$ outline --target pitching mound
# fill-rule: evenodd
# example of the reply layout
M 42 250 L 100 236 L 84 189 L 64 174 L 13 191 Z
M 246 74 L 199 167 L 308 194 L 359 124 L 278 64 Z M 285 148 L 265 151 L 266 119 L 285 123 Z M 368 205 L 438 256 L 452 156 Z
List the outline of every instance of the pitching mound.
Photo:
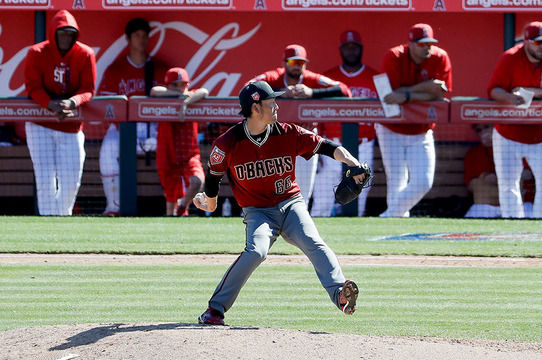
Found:
M 380 337 L 248 327 L 219 327 L 177 323 L 147 324 L 97 324 L 33 327 L 0 332 L 1 359 L 37 359 L 41 360 L 98 359 L 116 360 L 141 359 L 274 359 L 369 359 L 422 360 L 426 359 L 453 360 L 461 359 L 512 360 L 529 360 L 540 359 L 542 355 L 542 343 L 481 341 L 426 338 Z

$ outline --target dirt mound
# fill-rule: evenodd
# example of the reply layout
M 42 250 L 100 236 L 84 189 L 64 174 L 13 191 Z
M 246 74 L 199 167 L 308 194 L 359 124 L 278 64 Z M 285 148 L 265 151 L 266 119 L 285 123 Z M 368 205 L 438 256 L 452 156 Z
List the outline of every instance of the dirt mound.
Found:
M 31 327 L 0 332 L 1 359 L 37 359 L 41 360 L 98 359 L 116 360 L 141 359 L 270 359 L 393 359 L 398 360 L 415 359 L 419 360 L 430 359 L 448 360 L 467 359 L 506 360 L 533 360 L 542 358 L 542 343 L 517 342 L 400 337 L 382 337 L 248 327 L 219 327 L 177 323 L 164 323 L 158 324 L 137 323 L 133 324 L 96 324 Z

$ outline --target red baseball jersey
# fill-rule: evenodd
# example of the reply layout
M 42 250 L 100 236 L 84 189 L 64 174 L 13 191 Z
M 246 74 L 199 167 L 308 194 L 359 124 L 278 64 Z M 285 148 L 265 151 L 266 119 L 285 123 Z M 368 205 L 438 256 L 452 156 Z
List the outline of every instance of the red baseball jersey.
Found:
M 450 59 L 446 51 L 436 46 L 431 46 L 431 56 L 420 64 L 416 64 L 410 57 L 408 49 L 408 43 L 391 48 L 386 54 L 383 61 L 382 71 L 388 74 L 392 89 L 396 89 L 403 86 L 411 86 L 424 81 L 437 79 L 445 82 L 449 92 L 452 92 L 452 68 Z M 422 134 L 435 127 L 435 122 L 428 124 L 382 124 L 394 132 L 409 135 Z
M 348 72 L 340 65 L 325 72 L 324 75 L 341 82 L 347 85 L 349 88 L 353 97 L 378 98 L 375 86 L 374 87 L 373 76 L 379 73 L 376 70 L 366 65 L 364 65 L 357 71 L 353 73 Z M 336 122 L 325 122 L 323 125 L 324 136 L 331 139 L 336 138 L 341 139 L 342 133 L 341 124 Z M 367 138 L 367 139 L 371 140 L 375 138 L 374 123 L 365 123 L 361 122 L 359 125 L 359 139 Z
M 98 95 L 108 95 L 145 96 L 145 65 L 137 65 L 133 63 L 127 55 L 119 58 L 108 67 L 104 74 L 102 81 L 98 90 Z M 163 83 L 165 74 L 168 69 L 167 65 L 156 59 L 153 59 L 154 67 L 154 74 L 153 87 Z
M 232 127 L 213 142 L 212 149 L 209 160 L 209 171 L 211 175 L 219 177 L 227 175 L 235 198 L 241 207 L 270 207 L 299 194 L 300 190 L 295 180 L 295 157 L 300 155 L 307 159 L 313 156 L 319 149 L 324 139 L 318 135 L 294 124 L 278 123 L 272 126 L 268 126 L 266 131 L 260 135 L 260 141 L 251 136 L 246 126 L 246 120 Z
M 56 30 L 62 27 L 72 27 L 79 30 L 76 20 L 68 11 L 61 10 L 53 17 L 49 27 L 48 40 L 31 46 L 27 54 L 25 65 L 25 84 L 29 96 L 40 105 L 47 108 L 51 99 L 64 99 L 73 98 L 79 106 L 91 100 L 95 90 L 94 84 L 96 80 L 96 62 L 94 52 L 89 46 L 77 41 L 67 53 L 63 56 L 59 53 L 56 42 L 55 35 Z M 82 122 L 76 121 L 55 121 L 53 122 L 39 122 L 41 126 L 60 131 L 72 133 L 76 133 L 82 129 Z
M 471 180 L 479 177 L 483 173 L 495 173 L 495 168 L 493 158 L 493 152 L 491 147 L 487 147 L 480 144 L 469 149 L 464 158 L 464 182 L 467 187 Z
M 306 70 L 304 70 L 299 80 L 299 84 L 303 84 L 312 89 L 326 88 L 339 85 L 344 96 L 350 97 L 352 96 L 348 87 L 342 82 L 330 79 L 326 76 Z M 268 71 L 253 78 L 249 82 L 264 80 L 274 89 L 283 89 L 289 87 L 286 81 L 285 68 L 281 67 L 274 70 Z
M 520 44 L 504 52 L 501 56 L 489 83 L 488 92 L 497 87 L 501 88 L 510 93 L 514 87 L 533 87 L 538 88 L 542 87 L 542 66 L 530 62 L 526 56 L 523 44 Z M 542 125 L 538 124 L 522 124 L 518 125 L 506 124 L 496 124 L 494 128 L 504 137 L 511 140 L 527 144 L 533 144 L 542 142 Z

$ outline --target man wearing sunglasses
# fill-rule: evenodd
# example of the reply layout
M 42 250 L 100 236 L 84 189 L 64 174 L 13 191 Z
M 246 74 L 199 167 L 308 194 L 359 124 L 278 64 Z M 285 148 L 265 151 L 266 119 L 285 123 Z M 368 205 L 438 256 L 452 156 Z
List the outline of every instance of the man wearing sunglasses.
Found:
M 524 208 L 520 188 L 520 179 L 523 168 L 522 158 L 525 158 L 531 168 L 536 183 L 540 184 L 542 180 L 542 124 L 496 124 L 493 133 L 493 151 L 498 184 L 499 195 L 502 217 L 525 218 Z M 503 53 L 498 62 L 489 84 L 488 91 L 491 98 L 501 103 L 511 105 L 520 105 L 524 103 L 524 99 L 519 94 L 519 88 L 534 92 L 534 98 L 542 98 L 541 80 L 542 76 L 542 22 L 536 22 L 528 23 L 524 31 L 524 43 L 515 46 Z M 535 191 L 532 217 L 542 218 L 542 191 Z
M 313 99 L 317 98 L 332 97 L 351 97 L 351 93 L 348 87 L 344 84 L 338 81 L 333 80 L 323 75 L 310 71 L 306 69 L 308 61 L 306 49 L 302 45 L 292 44 L 286 47 L 283 54 L 283 66 L 266 72 L 251 79 L 248 83 L 262 80 L 267 82 L 276 91 L 284 91 L 283 98 Z M 306 203 L 308 204 L 313 191 L 318 161 L 318 156 L 316 155 L 307 160 L 301 157 L 296 157 L 296 179 Z M 317 131 L 316 126 L 311 126 L 308 124 L 310 130 Z
M 435 169 L 435 151 L 433 133 L 434 123 L 413 124 L 408 117 L 403 124 L 376 124 L 375 128 L 378 139 L 387 180 L 387 210 L 379 216 L 383 217 L 409 217 L 411 208 L 415 206 L 432 187 Z M 388 74 L 393 91 L 382 99 L 389 104 L 403 104 L 413 101 L 427 101 L 443 99 L 445 95 L 452 87 L 452 69 L 450 59 L 446 51 L 434 45 L 439 42 L 434 38 L 431 26 L 427 24 L 415 24 L 410 29 L 408 43 L 391 48 L 384 57 L 382 71 Z

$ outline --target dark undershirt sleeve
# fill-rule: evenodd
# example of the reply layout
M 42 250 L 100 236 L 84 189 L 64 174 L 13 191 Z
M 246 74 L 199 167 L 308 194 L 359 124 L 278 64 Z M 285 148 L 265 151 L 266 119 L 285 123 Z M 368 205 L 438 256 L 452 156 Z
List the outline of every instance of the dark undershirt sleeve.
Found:
M 219 192 L 220 184 L 222 177 L 215 176 L 210 174 L 208 169 L 206 175 L 205 180 L 204 191 L 207 196 L 208 197 L 212 198 L 217 196 Z
M 334 159 L 334 153 L 335 149 L 339 147 L 340 145 L 329 140 L 325 139 L 324 140 L 317 152 L 318 154 L 325 155 Z
M 340 86 L 333 86 L 331 87 L 319 89 L 313 89 L 313 93 L 312 98 L 317 99 L 315 98 L 334 97 L 344 97 L 344 95 L 341 90 Z

